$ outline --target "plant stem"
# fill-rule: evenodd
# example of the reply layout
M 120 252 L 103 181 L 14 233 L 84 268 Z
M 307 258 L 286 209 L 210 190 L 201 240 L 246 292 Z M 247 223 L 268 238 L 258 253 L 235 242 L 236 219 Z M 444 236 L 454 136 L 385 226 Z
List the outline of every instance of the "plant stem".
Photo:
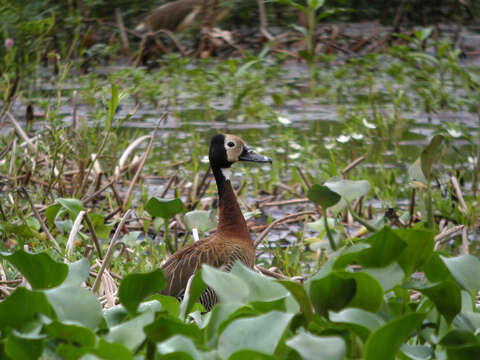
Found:
M 172 255 L 174 253 L 173 248 L 171 242 L 170 243 L 168 224 L 168 219 L 164 219 L 164 242 L 168 250 Z
M 356 221 L 362 225 L 368 230 L 371 232 L 376 232 L 379 230 L 374 226 L 372 225 L 368 222 L 356 214 L 353 210 L 350 203 L 347 202 L 347 207 L 349 211 L 354 219 Z
M 333 238 L 333 236 L 328 226 L 327 212 L 325 208 L 321 208 L 323 209 L 324 227 L 325 225 L 326 234 L 330 244 L 330 247 L 335 251 L 336 251 L 336 247 L 335 242 Z

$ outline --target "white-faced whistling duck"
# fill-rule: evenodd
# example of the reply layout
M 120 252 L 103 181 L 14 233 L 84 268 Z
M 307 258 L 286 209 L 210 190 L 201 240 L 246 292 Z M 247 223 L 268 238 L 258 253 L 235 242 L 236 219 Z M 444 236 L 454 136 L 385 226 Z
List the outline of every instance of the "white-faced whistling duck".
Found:
M 215 178 L 219 196 L 218 221 L 216 233 L 207 238 L 196 242 L 181 249 L 169 257 L 163 265 L 162 269 L 166 277 L 167 285 L 162 294 L 183 298 L 186 286 L 190 277 L 205 264 L 218 268 L 222 267 L 228 272 L 237 260 L 251 268 L 255 265 L 255 248 L 244 218 L 235 196 L 229 176 L 231 165 L 239 161 L 246 161 L 262 163 L 272 162 L 270 158 L 257 154 L 249 148 L 241 138 L 231 135 L 217 134 L 212 137 L 210 145 L 209 156 L 210 165 Z M 198 301 L 209 311 L 217 301 L 216 295 L 212 289 L 207 288 Z

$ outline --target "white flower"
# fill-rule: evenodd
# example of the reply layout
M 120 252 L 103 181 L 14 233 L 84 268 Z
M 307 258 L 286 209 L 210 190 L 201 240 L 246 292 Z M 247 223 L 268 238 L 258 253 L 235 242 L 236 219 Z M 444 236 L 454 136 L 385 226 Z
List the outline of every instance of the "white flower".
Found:
M 209 159 L 208 155 L 206 155 L 202 157 L 201 160 L 202 163 L 209 163 Z
M 376 129 L 377 126 L 374 123 L 368 122 L 366 118 L 363 118 L 362 123 L 363 121 L 364 126 L 370 129 Z
M 276 152 L 280 154 L 284 154 L 286 152 L 285 149 L 281 148 L 277 148 L 276 151 Z
M 462 136 L 464 134 L 460 131 L 455 129 L 448 129 L 447 131 L 449 135 L 455 138 L 458 138 Z
M 364 137 L 364 135 L 360 133 L 355 133 L 351 135 L 355 140 L 362 140 Z
M 335 142 L 333 141 L 329 141 L 328 143 L 324 143 L 326 144 L 324 145 L 327 150 L 330 150 L 334 148 L 335 146 Z
M 347 143 L 349 140 L 350 142 L 351 136 L 349 135 L 341 135 L 337 137 L 336 140 L 341 143 Z
M 293 154 L 289 154 L 288 157 L 293 160 L 297 159 L 302 155 L 299 153 L 291 153 Z
M 292 123 L 288 118 L 282 116 L 278 116 L 277 119 L 282 125 L 288 125 Z

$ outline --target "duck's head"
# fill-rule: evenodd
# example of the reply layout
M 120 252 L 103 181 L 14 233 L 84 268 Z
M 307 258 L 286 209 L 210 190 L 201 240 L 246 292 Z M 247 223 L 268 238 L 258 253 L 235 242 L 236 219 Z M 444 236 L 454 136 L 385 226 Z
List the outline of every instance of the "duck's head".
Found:
M 260 155 L 251 150 L 242 139 L 236 136 L 228 134 L 215 134 L 211 140 L 209 154 L 209 158 L 212 168 L 218 168 L 222 169 L 229 168 L 234 162 L 243 161 L 263 163 L 270 163 L 273 161 L 266 156 Z

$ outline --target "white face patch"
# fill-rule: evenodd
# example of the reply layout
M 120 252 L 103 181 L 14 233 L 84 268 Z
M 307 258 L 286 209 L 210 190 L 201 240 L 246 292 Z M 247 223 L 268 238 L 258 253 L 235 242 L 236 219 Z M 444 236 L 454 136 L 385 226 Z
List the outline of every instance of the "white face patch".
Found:
M 230 180 L 231 172 L 232 171 L 228 168 L 221 168 L 221 171 L 226 180 Z

